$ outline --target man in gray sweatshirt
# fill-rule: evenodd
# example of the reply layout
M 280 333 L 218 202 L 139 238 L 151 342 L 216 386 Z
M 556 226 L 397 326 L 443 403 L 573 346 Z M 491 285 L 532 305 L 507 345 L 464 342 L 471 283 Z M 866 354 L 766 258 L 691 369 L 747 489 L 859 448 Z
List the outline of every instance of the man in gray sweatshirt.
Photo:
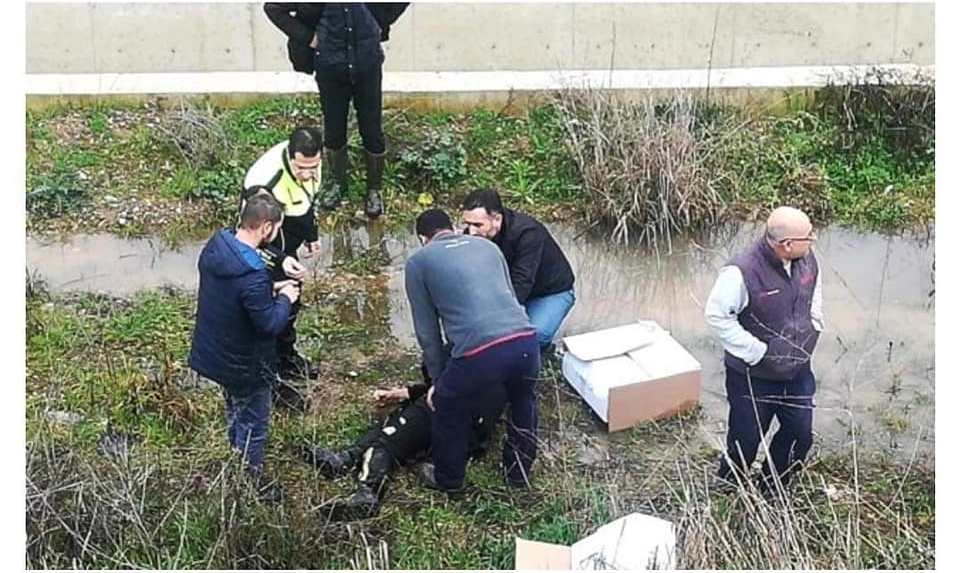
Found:
M 540 357 L 534 329 L 516 298 L 505 259 L 495 244 L 481 238 L 455 234 L 450 218 L 441 210 L 431 209 L 418 216 L 415 229 L 424 247 L 409 258 L 405 270 L 405 287 L 413 318 L 414 327 L 429 376 L 435 381 L 426 399 L 432 411 L 432 464 L 425 464 L 419 475 L 428 486 L 448 492 L 456 492 L 463 488 L 470 423 L 482 396 L 502 384 L 511 408 L 511 418 L 503 451 L 503 464 L 508 482 L 519 487 L 529 484 L 530 471 L 536 455 L 537 409 L 534 386 L 540 367 Z

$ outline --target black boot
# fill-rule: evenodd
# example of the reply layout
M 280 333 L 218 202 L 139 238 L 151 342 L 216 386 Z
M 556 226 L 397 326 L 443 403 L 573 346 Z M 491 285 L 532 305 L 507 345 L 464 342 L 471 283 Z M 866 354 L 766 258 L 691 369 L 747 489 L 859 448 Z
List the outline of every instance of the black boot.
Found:
M 312 380 L 319 376 L 320 371 L 319 367 L 312 363 L 295 349 L 280 356 L 280 377 L 287 379 L 303 379 Z
M 342 199 L 347 193 L 347 167 L 348 161 L 347 148 L 345 144 L 342 148 L 335 150 L 325 149 L 324 158 L 322 193 L 320 199 L 320 207 L 325 210 L 333 210 L 339 207 Z
M 359 486 L 356 492 L 347 499 L 335 501 L 330 510 L 330 518 L 334 521 L 350 521 L 370 518 L 375 516 L 379 510 L 381 497 L 384 492 L 388 476 L 395 463 L 392 455 L 382 447 L 374 446 L 364 451 L 362 457 L 361 472 L 359 478 Z
M 301 449 L 301 455 L 303 459 L 314 466 L 320 474 L 327 478 L 332 479 L 350 473 L 359 461 L 361 452 L 357 449 L 352 447 L 341 452 L 337 452 L 319 447 L 306 446 Z
M 446 493 L 451 496 L 455 496 L 463 493 L 466 489 L 463 484 L 455 488 L 446 488 L 442 486 L 436 481 L 434 464 L 428 462 L 421 465 L 417 472 L 417 476 L 422 485 L 428 488 Z
M 307 397 L 305 391 L 293 383 L 288 379 L 278 379 L 273 390 L 273 403 L 277 408 L 282 408 L 296 412 L 302 412 L 306 410 L 307 406 Z
M 375 219 L 381 215 L 383 211 L 383 203 L 380 194 L 384 165 L 385 153 L 375 154 L 365 150 L 366 176 L 366 189 L 365 212 L 369 219 Z
M 280 484 L 275 480 L 270 479 L 265 476 L 262 469 L 247 468 L 247 478 L 256 492 L 257 497 L 261 502 L 271 504 L 277 504 L 282 502 L 283 496 L 283 490 Z
M 366 519 L 373 517 L 378 513 L 379 509 L 380 499 L 377 493 L 365 485 L 360 485 L 356 492 L 347 499 L 334 501 L 329 511 L 330 521 L 352 521 Z

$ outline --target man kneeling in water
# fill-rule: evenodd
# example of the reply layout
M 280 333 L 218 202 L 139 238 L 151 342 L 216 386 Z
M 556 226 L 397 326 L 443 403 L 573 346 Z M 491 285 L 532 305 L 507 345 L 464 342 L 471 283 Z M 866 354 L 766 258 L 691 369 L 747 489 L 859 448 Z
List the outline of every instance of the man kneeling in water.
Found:
M 431 382 L 423 368 L 424 382 L 374 392 L 373 397 L 378 406 L 401 402 L 387 417 L 383 423 L 372 427 L 350 446 L 338 452 L 311 444 L 301 447 L 302 458 L 314 466 L 322 476 L 329 478 L 340 477 L 358 469 L 358 490 L 349 498 L 335 501 L 329 511 L 331 521 L 341 521 L 370 518 L 376 515 L 390 475 L 396 466 L 414 463 L 427 455 L 431 445 L 431 418 L 426 398 Z M 470 457 L 479 457 L 486 449 L 493 430 L 506 402 L 505 391 L 490 392 L 487 403 L 477 410 L 482 413 L 473 422 L 468 449 Z

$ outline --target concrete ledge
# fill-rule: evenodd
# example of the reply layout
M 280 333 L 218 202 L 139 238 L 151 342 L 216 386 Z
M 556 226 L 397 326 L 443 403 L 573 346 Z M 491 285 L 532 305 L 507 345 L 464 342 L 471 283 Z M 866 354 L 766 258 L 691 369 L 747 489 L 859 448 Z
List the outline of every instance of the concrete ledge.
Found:
M 487 72 L 385 72 L 383 84 L 384 94 L 441 94 L 518 91 L 523 92 L 549 91 L 571 87 L 589 87 L 622 90 L 730 88 L 801 88 L 862 81 L 873 72 L 889 73 L 907 83 L 916 83 L 925 79 L 934 80 L 934 65 L 880 64 L 851 66 L 809 66 L 668 70 L 598 70 Z M 26 94 L 34 95 L 212 94 L 244 93 L 267 94 L 313 93 L 317 89 L 311 76 L 293 72 L 205 72 L 197 73 L 27 74 L 26 79 Z

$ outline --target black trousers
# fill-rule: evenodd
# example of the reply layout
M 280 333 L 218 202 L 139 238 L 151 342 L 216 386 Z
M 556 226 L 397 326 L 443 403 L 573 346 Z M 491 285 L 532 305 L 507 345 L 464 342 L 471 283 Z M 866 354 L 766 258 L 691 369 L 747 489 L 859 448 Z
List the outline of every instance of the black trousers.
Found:
M 330 149 L 341 149 L 347 142 L 347 119 L 351 100 L 357 113 L 358 125 L 364 148 L 371 153 L 378 154 L 385 152 L 385 143 L 382 127 L 382 61 L 363 70 L 350 69 L 345 64 L 334 68 L 326 67 L 317 69 L 315 77 L 320 95 L 324 122 L 324 146 Z
M 538 417 L 535 388 L 540 366 L 540 353 L 534 332 L 522 337 L 499 343 L 472 356 L 451 359 L 435 384 L 433 402 L 436 409 L 432 421 L 434 476 L 442 488 L 455 489 L 462 485 L 467 464 L 469 436 L 469 420 L 477 418 L 479 405 L 493 401 L 496 393 L 510 405 L 510 420 L 502 452 L 503 466 L 510 481 L 517 484 L 528 483 L 537 452 L 537 437 Z
M 774 415 L 778 420 L 780 427 L 769 444 L 769 451 L 773 464 L 783 483 L 787 483 L 793 470 L 803 462 L 812 445 L 813 397 L 816 387 L 815 378 L 808 365 L 789 381 L 775 381 L 752 378 L 726 367 L 726 386 L 729 409 L 727 441 L 727 454 L 733 463 L 733 467 L 723 458 L 718 474 L 724 478 L 730 478 L 733 471 L 739 471 L 744 476 L 757 455 L 761 441 L 767 432 Z M 768 479 L 772 473 L 769 462 L 763 461 L 763 475 Z
M 431 448 L 431 414 L 424 396 L 412 401 L 390 413 L 383 423 L 372 427 L 351 446 L 362 451 L 372 448 L 382 448 L 389 452 L 397 463 L 404 464 L 416 461 L 427 454 Z M 478 407 L 479 415 L 472 420 L 468 437 L 468 456 L 477 456 L 486 451 L 497 421 L 502 411 L 506 398 L 501 391 L 494 391 Z
M 288 320 L 286 326 L 276 340 L 276 348 L 281 370 L 291 365 L 291 361 L 296 352 L 295 347 L 297 336 L 295 325 L 299 312 L 302 306 L 299 297 L 298 300 L 292 304 Z M 273 281 L 278 281 L 289 280 L 281 267 L 282 259 L 272 270 L 271 277 Z M 295 249 L 290 252 L 284 254 L 298 260 Z M 298 285 L 302 287 L 302 281 Z

